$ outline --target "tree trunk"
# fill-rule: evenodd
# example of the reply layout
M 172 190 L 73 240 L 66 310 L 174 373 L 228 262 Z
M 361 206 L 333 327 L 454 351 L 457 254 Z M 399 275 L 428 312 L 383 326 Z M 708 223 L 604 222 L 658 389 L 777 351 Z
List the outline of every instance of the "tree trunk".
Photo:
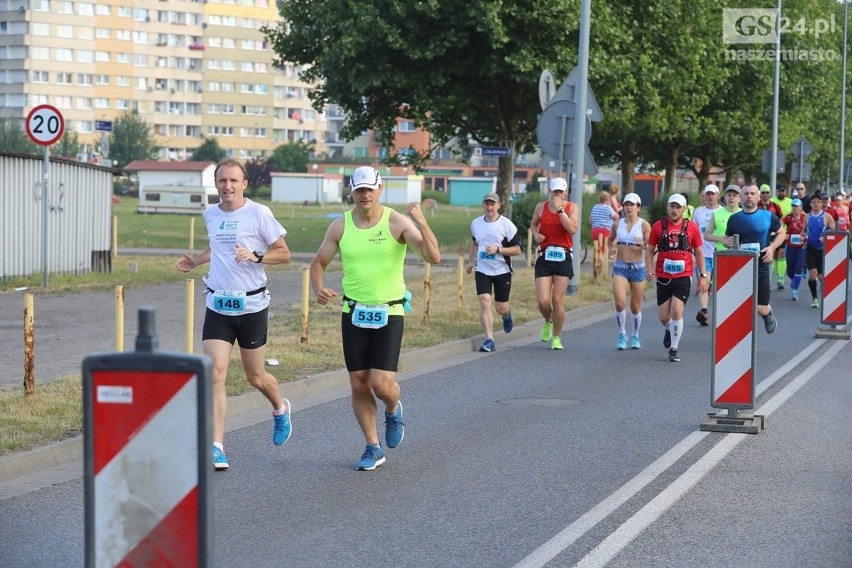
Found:
M 510 155 L 505 157 L 502 156 L 498 158 L 498 170 L 497 187 L 496 191 L 503 206 L 502 210 L 506 213 L 508 204 L 511 198 L 511 189 L 513 185 L 511 178 L 513 174 L 512 167 L 512 161 L 515 157 Z
M 634 191 L 635 179 L 636 142 L 632 139 L 629 139 L 624 142 L 622 149 L 621 171 L 622 169 L 622 196 Z
M 668 157 L 665 160 L 665 170 L 664 193 L 670 194 L 675 193 L 674 181 L 675 179 L 677 167 L 677 162 L 679 155 L 679 146 L 677 145 L 669 149 Z

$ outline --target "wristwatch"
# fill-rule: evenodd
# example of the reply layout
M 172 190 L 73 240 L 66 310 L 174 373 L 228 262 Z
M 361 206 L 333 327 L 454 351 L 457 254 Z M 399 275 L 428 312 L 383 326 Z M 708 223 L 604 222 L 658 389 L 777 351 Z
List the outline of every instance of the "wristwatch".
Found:
M 563 208 L 559 208 L 561 209 L 558 209 L 557 214 L 559 214 L 564 213 L 564 209 Z
M 700 273 L 700 278 L 709 278 L 709 274 L 706 272 Z
M 253 255 L 257 258 L 256 263 L 261 263 L 263 260 L 264 256 L 265 255 L 253 250 Z

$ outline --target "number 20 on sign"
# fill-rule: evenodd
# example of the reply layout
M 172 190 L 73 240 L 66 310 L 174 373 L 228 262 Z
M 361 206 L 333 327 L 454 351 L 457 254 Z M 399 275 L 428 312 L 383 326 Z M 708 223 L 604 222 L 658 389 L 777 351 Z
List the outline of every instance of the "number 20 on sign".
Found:
M 47 146 L 56 142 L 62 137 L 64 130 L 64 119 L 60 111 L 56 108 L 50 105 L 39 105 L 31 110 L 26 119 L 26 130 L 29 137 L 35 143 L 43 146 Z

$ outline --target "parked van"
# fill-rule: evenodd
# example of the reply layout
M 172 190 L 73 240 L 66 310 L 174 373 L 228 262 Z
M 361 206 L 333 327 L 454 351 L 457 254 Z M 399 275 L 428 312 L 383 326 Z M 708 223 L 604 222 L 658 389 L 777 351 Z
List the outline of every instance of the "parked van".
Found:
M 137 212 L 142 213 L 179 213 L 196 214 L 200 213 L 209 206 L 219 203 L 219 197 L 216 187 L 163 185 L 150 185 L 139 188 L 139 202 Z

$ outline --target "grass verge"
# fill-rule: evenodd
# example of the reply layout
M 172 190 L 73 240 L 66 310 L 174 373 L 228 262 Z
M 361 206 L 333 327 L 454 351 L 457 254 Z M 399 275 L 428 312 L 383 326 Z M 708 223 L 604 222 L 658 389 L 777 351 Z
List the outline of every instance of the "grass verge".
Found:
M 27 397 L 20 386 L 0 388 L 0 455 L 22 451 L 82 434 L 82 398 L 81 375 L 74 375 L 37 386 L 36 396 Z M 322 307 L 313 301 L 309 318 L 308 343 L 301 343 L 301 327 L 298 304 L 270 319 L 267 358 L 278 359 L 280 366 L 266 368 L 281 382 L 295 381 L 318 373 L 343 368 L 343 358 L 340 340 L 340 307 Z M 479 309 L 472 275 L 465 276 L 460 309 L 457 271 L 434 267 L 430 285 L 431 297 L 428 322 L 424 317 L 424 281 L 422 277 L 407 277 L 406 282 L 413 295 L 413 311 L 408 313 L 402 347 L 403 352 L 482 334 L 479 322 Z M 520 268 L 515 271 L 511 300 L 514 322 L 520 324 L 540 318 L 534 295 L 534 278 L 532 269 Z M 608 301 L 611 297 L 608 279 L 595 284 L 590 275 L 582 274 L 579 294 L 565 298 L 566 310 Z M 252 390 L 243 375 L 238 349 L 233 350 L 226 387 L 229 397 Z M 173 270 L 174 259 L 153 260 L 149 257 L 138 261 L 162 262 L 164 271 Z M 495 329 L 500 329 L 500 319 L 495 313 Z

